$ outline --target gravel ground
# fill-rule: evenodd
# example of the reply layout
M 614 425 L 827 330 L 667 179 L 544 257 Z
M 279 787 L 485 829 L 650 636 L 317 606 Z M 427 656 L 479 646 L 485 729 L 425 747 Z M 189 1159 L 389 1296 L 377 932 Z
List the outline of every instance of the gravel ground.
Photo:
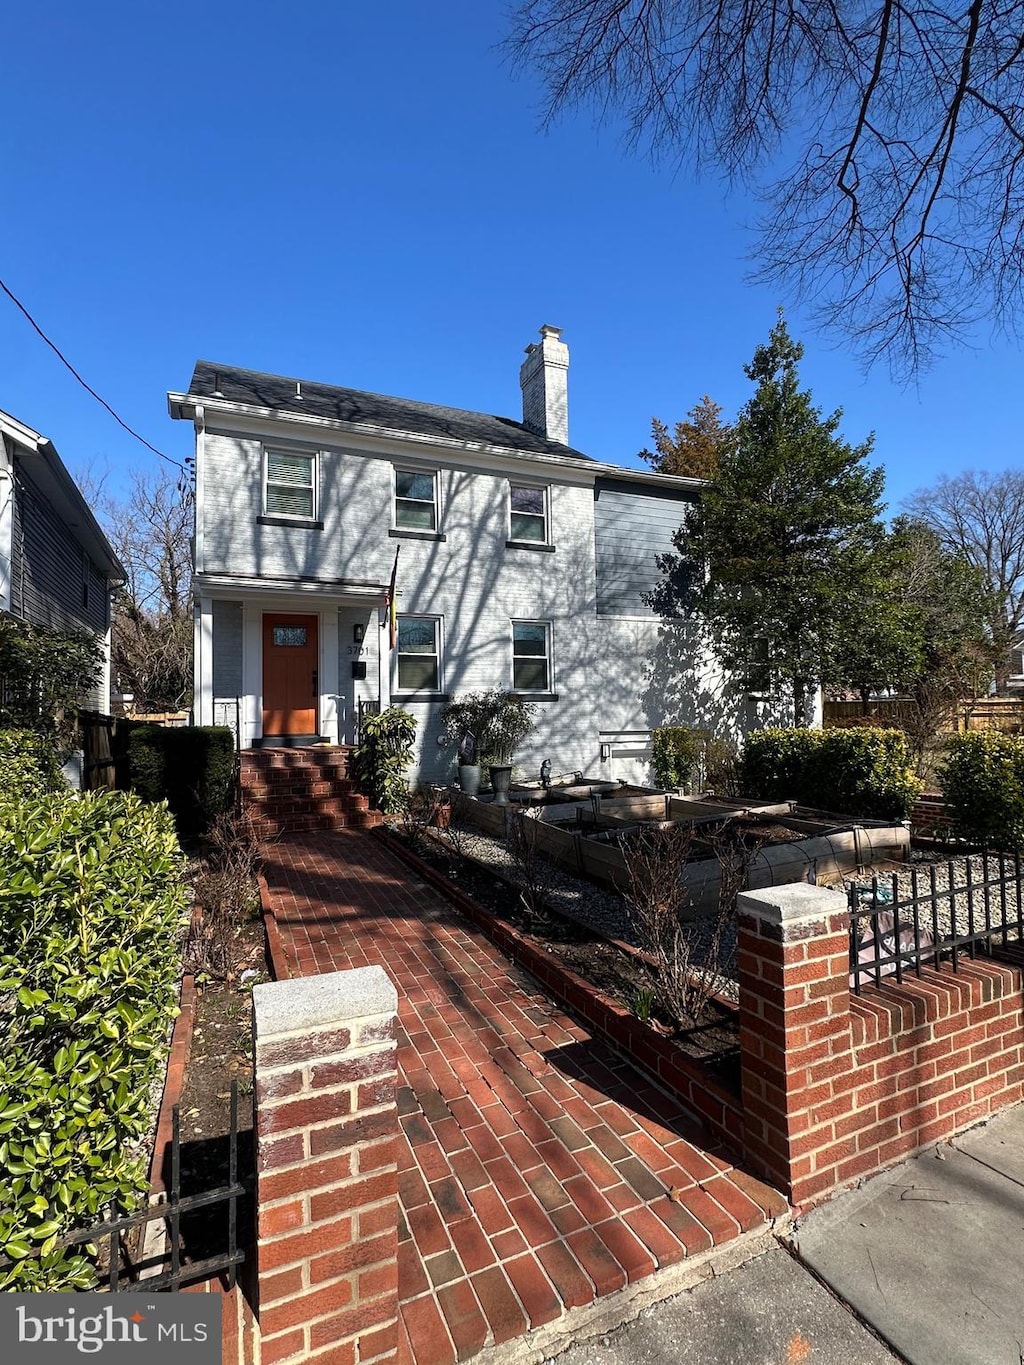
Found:
M 552 910 L 588 927 L 603 935 L 638 947 L 642 946 L 630 920 L 626 903 L 620 894 L 580 879 L 542 857 L 538 857 L 537 882 L 545 901 Z M 489 867 L 513 882 L 521 882 L 522 875 L 505 841 L 486 834 L 470 824 L 459 822 L 455 827 L 451 843 L 468 856 Z M 719 968 L 723 976 L 722 993 L 732 999 L 738 998 L 735 976 L 735 927 L 731 920 L 724 928 L 719 945 Z M 686 936 L 691 939 L 698 959 L 703 960 L 710 946 L 711 922 L 705 918 L 684 925 Z
M 901 905 L 916 896 L 923 901 L 919 913 L 920 928 L 930 932 L 933 927 L 931 896 L 933 874 L 936 895 L 938 935 L 940 940 L 973 932 L 983 932 L 987 922 L 994 927 L 1015 924 L 1019 914 L 1020 891 L 1015 860 L 1007 856 L 1000 865 L 999 855 L 977 855 L 940 859 L 935 854 L 914 850 L 910 867 L 889 865 L 878 876 L 880 910 L 892 902 L 893 893 Z M 856 883 L 866 890 L 865 907 L 870 906 L 871 876 L 850 876 L 844 884 Z M 988 885 L 988 914 L 986 919 L 986 881 Z M 1019 933 L 1014 927 L 1012 934 L 1015 939 Z
M 1019 889 L 1014 859 L 1006 858 L 1001 870 L 998 856 L 962 856 L 946 859 L 929 852 L 914 850 L 910 866 L 890 863 L 874 870 L 880 887 L 879 910 L 891 902 L 893 888 L 900 903 L 909 900 L 915 893 L 926 902 L 920 908 L 920 926 L 925 938 L 933 926 L 930 898 L 933 872 L 938 901 L 938 939 L 967 935 L 973 927 L 975 933 L 986 927 L 984 882 L 989 881 L 988 922 L 997 927 L 1018 919 Z M 641 947 L 622 895 L 582 880 L 542 858 L 538 859 L 537 885 L 551 909 L 610 938 Z M 515 860 L 506 843 L 467 824 L 459 824 L 454 832 L 460 848 L 469 856 L 514 882 L 522 879 Z M 724 994 L 736 999 L 735 924 L 730 918 L 717 950 Z M 710 946 L 711 924 L 706 918 L 685 926 L 698 954 L 706 954 Z M 870 902 L 871 872 L 852 874 L 828 889 L 844 895 L 854 883 L 866 889 L 865 908 Z M 912 946 L 913 934 L 909 930 L 903 946 Z M 973 896 L 967 896 L 968 879 L 974 884 Z

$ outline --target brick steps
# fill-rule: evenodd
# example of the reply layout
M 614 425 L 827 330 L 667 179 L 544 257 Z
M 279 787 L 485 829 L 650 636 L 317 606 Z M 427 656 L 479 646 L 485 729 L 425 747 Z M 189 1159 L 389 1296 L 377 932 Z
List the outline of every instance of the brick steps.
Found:
M 360 793 L 350 775 L 350 750 L 342 745 L 324 749 L 266 749 L 245 751 L 241 756 L 240 784 L 243 797 L 254 809 L 254 820 L 258 833 L 267 839 L 285 834 L 338 830 L 349 827 L 363 829 L 381 824 L 382 814 L 371 809 L 367 798 Z

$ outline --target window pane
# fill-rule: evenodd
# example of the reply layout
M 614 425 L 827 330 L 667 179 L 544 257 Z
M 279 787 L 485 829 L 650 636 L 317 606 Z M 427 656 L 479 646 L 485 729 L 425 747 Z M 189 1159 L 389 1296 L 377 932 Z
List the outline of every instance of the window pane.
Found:
M 307 631 L 305 626 L 273 626 L 273 645 L 278 646 L 305 646 L 307 642 Z
M 435 640 L 435 622 L 427 619 L 400 618 L 398 622 L 398 638 L 397 645 L 399 653 L 436 653 Z
M 524 655 L 546 655 L 547 632 L 546 627 L 543 623 L 514 623 L 513 628 L 514 651 L 515 656 Z
M 399 691 L 430 690 L 437 690 L 438 686 L 437 658 L 427 655 L 422 656 L 414 655 L 400 656 L 398 662 L 398 687 Z
M 429 473 L 417 473 L 406 471 L 396 471 L 396 492 L 399 498 L 410 498 L 422 501 L 433 502 L 434 494 L 434 476 Z
M 544 519 L 535 516 L 513 512 L 511 516 L 511 538 L 515 540 L 526 540 L 540 542 L 544 541 Z
M 513 682 L 515 688 L 521 690 L 548 691 L 548 672 L 546 659 L 523 659 L 515 658 L 513 669 Z
M 536 488 L 511 486 L 511 506 L 513 511 L 531 513 L 540 516 L 544 516 L 544 493 L 542 489 Z
M 267 460 L 268 482 L 311 487 L 313 457 L 267 451 Z
M 268 514 L 313 518 L 313 491 L 311 487 L 302 488 L 268 484 L 266 496 L 266 509 Z
M 397 527 L 432 530 L 434 526 L 434 504 L 398 501 L 396 503 L 395 521 Z

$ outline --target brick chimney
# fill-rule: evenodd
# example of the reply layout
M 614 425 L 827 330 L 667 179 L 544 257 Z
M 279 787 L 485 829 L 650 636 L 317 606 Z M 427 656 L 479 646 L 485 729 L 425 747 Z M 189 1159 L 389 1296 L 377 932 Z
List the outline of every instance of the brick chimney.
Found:
M 526 358 L 521 367 L 520 380 L 523 396 L 523 425 L 532 432 L 553 442 L 568 445 L 567 374 L 569 359 L 568 347 L 560 340 L 561 328 L 545 325 L 540 328 L 542 339 L 540 343 L 531 343 L 526 349 Z

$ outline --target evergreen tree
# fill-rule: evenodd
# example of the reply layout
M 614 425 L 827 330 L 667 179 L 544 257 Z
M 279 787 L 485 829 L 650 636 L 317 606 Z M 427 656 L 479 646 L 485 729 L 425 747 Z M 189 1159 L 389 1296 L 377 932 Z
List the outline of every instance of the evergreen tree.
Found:
M 652 418 L 652 434 L 655 446 L 653 451 L 645 448 L 638 454 L 660 473 L 711 480 L 717 473 L 720 459 L 732 441 L 732 429 L 721 421 L 722 407 L 706 395 L 687 414 L 686 419 L 675 424 L 674 432 L 670 433 L 667 425 L 658 418 Z
M 662 615 L 699 615 L 722 666 L 740 686 L 763 691 L 767 673 L 773 687 L 783 686 L 791 696 L 795 724 L 805 724 L 814 688 L 829 680 L 849 631 L 856 626 L 859 599 L 870 590 L 873 558 L 885 534 L 880 519 L 884 472 L 866 466 L 873 438 L 853 447 L 839 436 L 840 410 L 825 418 L 799 384 L 798 366 L 804 348 L 791 338 L 781 315 L 766 344 L 759 346 L 744 373 L 757 387 L 739 417 L 714 479 L 704 491 L 698 513 L 676 534 L 676 554 L 662 557 L 663 581 L 649 599 Z

